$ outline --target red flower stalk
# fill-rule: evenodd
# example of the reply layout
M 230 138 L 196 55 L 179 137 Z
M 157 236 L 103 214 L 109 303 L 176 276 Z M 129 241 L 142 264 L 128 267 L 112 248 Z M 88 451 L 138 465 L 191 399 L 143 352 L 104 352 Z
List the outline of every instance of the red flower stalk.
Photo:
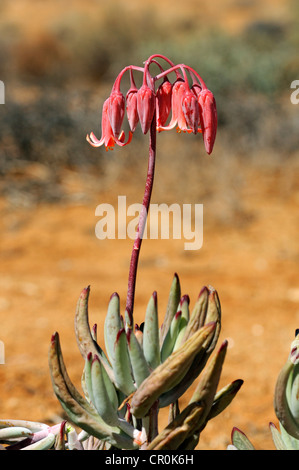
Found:
M 144 67 L 128 66 L 121 71 L 114 83 L 110 97 L 104 102 L 102 116 L 102 136 L 99 141 L 92 132 L 87 138 L 88 142 L 95 147 L 105 145 L 106 149 L 112 149 L 115 144 L 122 146 L 127 145 L 130 141 L 139 121 L 144 134 L 150 131 L 148 170 L 143 201 L 143 211 L 141 212 L 131 257 L 128 286 L 126 309 L 132 316 L 131 321 L 133 325 L 133 310 L 138 260 L 153 186 L 156 152 L 156 133 L 165 130 L 172 130 L 176 125 L 178 131 L 197 134 L 202 131 L 205 148 L 209 155 L 212 151 L 215 140 L 217 128 L 217 115 L 215 99 L 213 95 L 197 72 L 189 66 L 181 64 L 176 65 L 165 56 L 157 54 L 151 56 L 145 63 Z M 130 71 L 131 85 L 125 98 L 120 89 L 121 80 L 126 71 Z M 133 77 L 133 71 L 143 72 L 143 84 L 138 90 Z M 125 143 L 125 135 L 122 127 L 125 111 L 130 128 L 128 139 Z M 151 64 L 159 65 L 160 73 L 155 76 L 151 75 L 149 69 Z M 164 70 L 157 60 L 158 58 L 166 61 L 168 69 Z M 173 84 L 168 80 L 171 73 L 176 73 L 176 79 Z M 190 74 L 193 82 L 190 88 L 186 71 Z M 155 91 L 155 85 L 160 79 L 164 80 Z M 171 110 L 172 112 L 170 123 L 165 125 Z

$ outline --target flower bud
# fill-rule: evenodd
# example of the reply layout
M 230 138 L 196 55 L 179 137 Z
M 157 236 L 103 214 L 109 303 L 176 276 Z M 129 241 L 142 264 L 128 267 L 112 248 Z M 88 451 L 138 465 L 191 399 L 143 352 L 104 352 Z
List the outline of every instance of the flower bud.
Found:
M 127 116 L 130 128 L 132 132 L 134 132 L 139 121 L 139 118 L 137 108 L 137 89 L 131 88 L 128 92 L 126 96 L 126 100 L 127 106 L 126 105 Z
M 212 152 L 216 136 L 217 126 L 217 115 L 216 104 L 215 99 L 211 91 L 207 89 L 203 89 L 198 95 L 198 100 L 200 116 L 200 120 L 205 147 L 208 154 Z
M 145 84 L 143 84 L 137 93 L 137 109 L 142 131 L 145 135 L 149 129 L 154 115 L 155 109 L 155 95 L 153 91 Z
M 110 96 L 109 99 L 108 113 L 109 119 L 114 136 L 118 137 L 120 133 L 124 117 L 125 109 L 125 99 L 123 95 L 120 91 L 113 91 Z

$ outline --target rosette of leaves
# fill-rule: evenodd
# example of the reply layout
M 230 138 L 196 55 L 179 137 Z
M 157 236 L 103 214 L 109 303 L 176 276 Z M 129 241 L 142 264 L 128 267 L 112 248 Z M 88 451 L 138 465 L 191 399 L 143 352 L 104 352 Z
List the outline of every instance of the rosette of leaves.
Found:
M 49 352 L 49 364 L 54 391 L 71 422 L 82 429 L 79 440 L 93 440 L 100 449 L 126 449 L 155 450 L 194 449 L 198 443 L 200 434 L 209 420 L 215 417 L 227 407 L 242 385 L 242 380 L 236 380 L 217 392 L 221 372 L 227 349 L 225 340 L 208 361 L 216 346 L 221 326 L 221 309 L 217 292 L 211 287 L 203 287 L 191 312 L 189 308 L 189 296 L 181 296 L 180 278 L 175 274 L 170 291 L 167 309 L 163 322 L 159 327 L 157 294 L 153 293 L 149 301 L 142 326 L 133 325 L 133 318 L 127 310 L 123 317 L 120 313 L 120 300 L 117 292 L 111 296 L 104 325 L 105 352 L 97 342 L 97 327 L 89 325 L 88 303 L 90 287 L 83 289 L 79 298 L 75 318 L 75 332 L 78 345 L 85 363 L 82 378 L 83 395 L 75 388 L 68 375 L 64 362 L 58 332 L 52 336 Z M 199 376 L 199 380 L 189 403 L 183 410 L 179 409 L 179 399 Z M 158 433 L 158 421 L 159 409 L 169 406 L 169 424 Z

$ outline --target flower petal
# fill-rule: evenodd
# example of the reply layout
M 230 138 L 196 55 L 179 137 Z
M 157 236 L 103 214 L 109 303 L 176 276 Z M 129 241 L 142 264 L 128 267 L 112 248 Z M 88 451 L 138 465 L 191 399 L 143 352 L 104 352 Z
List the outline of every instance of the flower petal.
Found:
M 102 136 L 101 140 L 97 139 L 97 138 L 92 131 L 89 136 L 88 134 L 86 137 L 86 140 L 94 147 L 98 147 L 104 144 L 104 139 Z

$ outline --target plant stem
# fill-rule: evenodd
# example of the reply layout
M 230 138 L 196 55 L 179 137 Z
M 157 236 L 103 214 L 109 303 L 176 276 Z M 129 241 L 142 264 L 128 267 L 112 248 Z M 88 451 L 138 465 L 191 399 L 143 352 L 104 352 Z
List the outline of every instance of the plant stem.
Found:
M 131 315 L 133 316 L 134 301 L 138 262 L 145 227 L 150 203 L 153 185 L 156 155 L 156 114 L 155 112 L 150 126 L 149 154 L 147 175 L 144 193 L 141 213 L 140 213 L 138 226 L 131 256 L 128 284 L 126 308 Z

